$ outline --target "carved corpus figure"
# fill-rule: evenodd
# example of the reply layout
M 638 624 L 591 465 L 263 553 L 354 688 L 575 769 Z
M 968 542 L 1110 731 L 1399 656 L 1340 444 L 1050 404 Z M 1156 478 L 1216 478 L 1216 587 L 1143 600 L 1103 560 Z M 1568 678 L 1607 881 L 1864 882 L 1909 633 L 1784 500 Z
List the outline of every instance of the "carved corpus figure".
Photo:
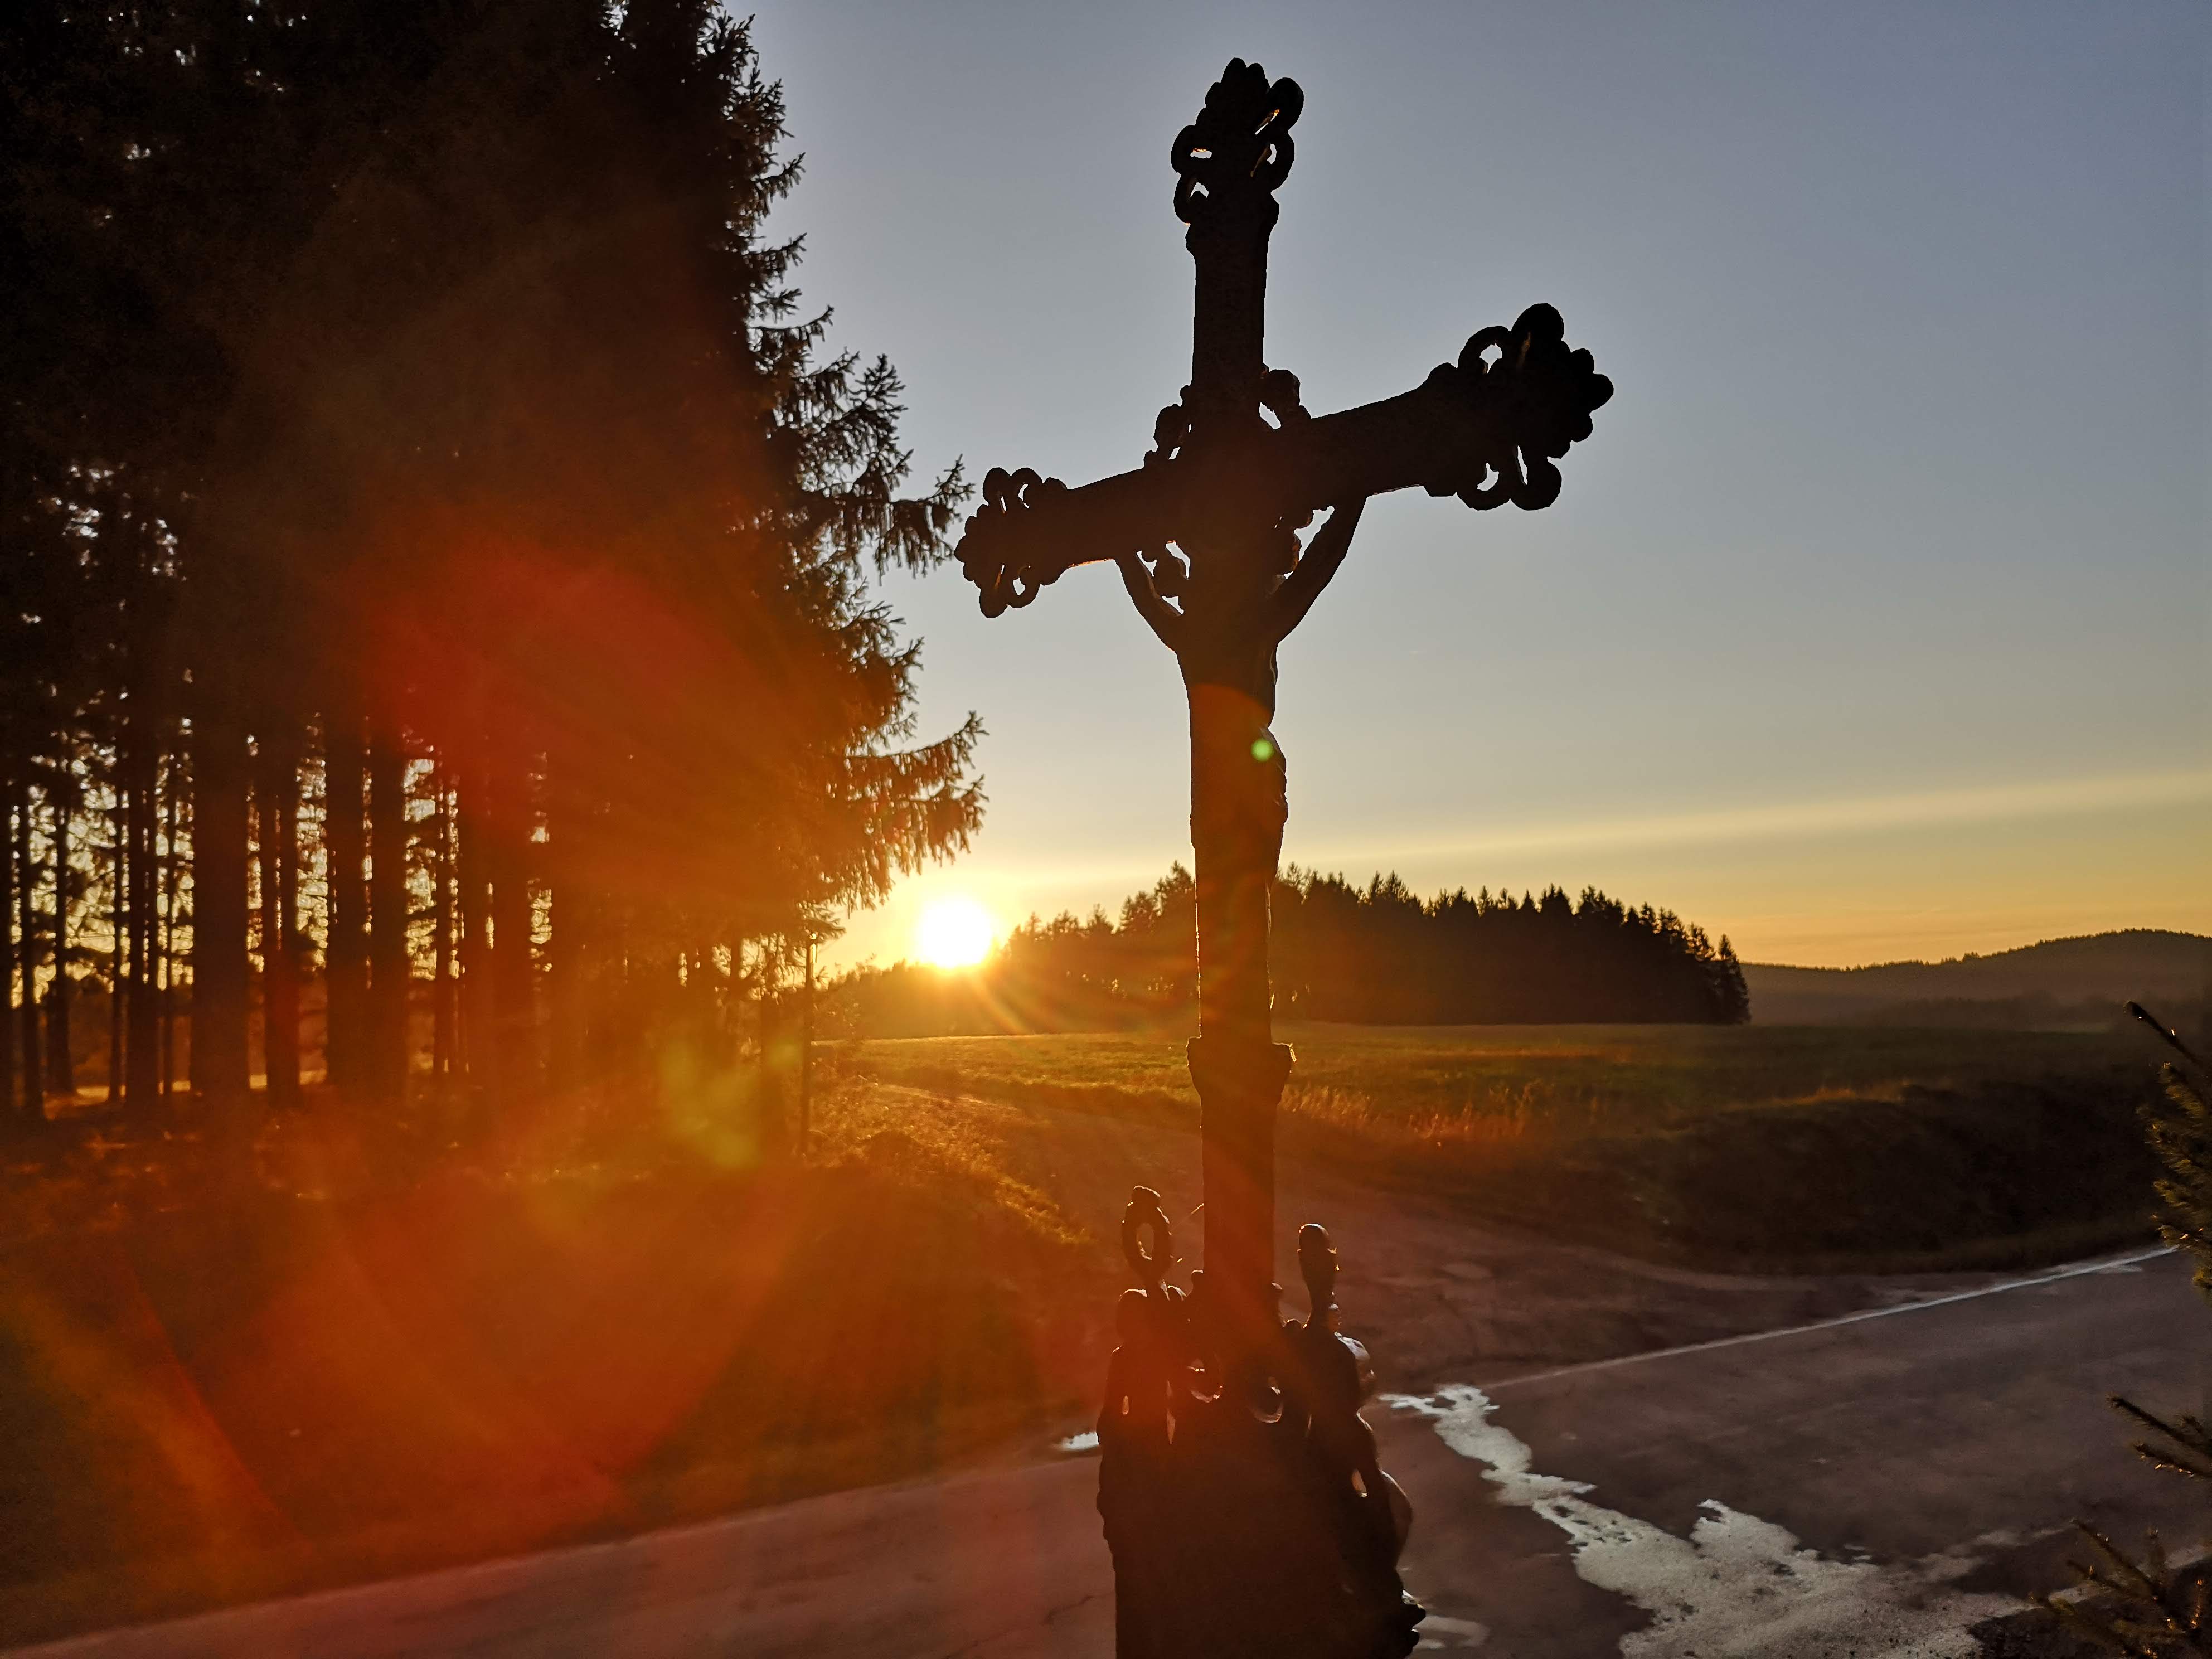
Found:
M 1070 568 L 1112 559 L 1144 620 L 1176 655 L 1188 692 L 1200 1030 L 1188 1051 L 1201 1109 L 1206 1265 L 1188 1295 L 1166 1283 L 1172 1232 L 1155 1193 L 1138 1188 L 1123 1223 L 1124 1249 L 1142 1288 L 1125 1292 L 1100 1425 L 1100 1507 L 1116 1570 L 1117 1651 L 1122 1659 L 1401 1656 L 1412 1650 L 1421 1609 L 1403 1595 L 1395 1566 L 1410 1513 L 1357 1413 L 1372 1381 L 1364 1351 L 1338 1331 L 1335 1252 L 1322 1228 L 1307 1225 L 1297 1247 L 1311 1308 L 1304 1322 L 1281 1323 L 1273 1276 L 1273 1120 L 1293 1056 L 1271 1037 L 1267 905 L 1286 819 L 1285 766 L 1274 731 L 1276 652 L 1342 562 L 1367 496 L 1415 485 L 1478 507 L 1548 506 L 1561 489 L 1558 461 L 1613 391 L 1548 305 L 1482 331 L 1408 393 L 1329 416 L 1310 416 L 1293 375 L 1263 362 L 1266 256 L 1304 95 L 1296 83 L 1233 60 L 1174 144 L 1175 204 L 1196 268 L 1192 381 L 1159 417 L 1142 467 L 1076 489 L 1028 471 L 989 472 L 957 551 L 987 616 L 1024 605 Z M 1331 513 L 1300 549 L 1299 535 L 1323 507 Z

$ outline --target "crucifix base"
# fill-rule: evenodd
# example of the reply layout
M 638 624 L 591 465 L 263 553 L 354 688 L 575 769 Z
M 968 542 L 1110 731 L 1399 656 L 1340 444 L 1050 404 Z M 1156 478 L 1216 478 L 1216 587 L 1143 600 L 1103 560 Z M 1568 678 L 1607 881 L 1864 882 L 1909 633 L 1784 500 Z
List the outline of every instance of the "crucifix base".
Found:
M 1299 1257 L 1312 1308 L 1305 1322 L 1269 1322 L 1272 1335 L 1256 1355 L 1247 1347 L 1248 1322 L 1218 1306 L 1199 1273 L 1188 1294 L 1164 1282 L 1173 1238 L 1156 1192 L 1137 1188 L 1123 1218 L 1123 1248 L 1145 1287 L 1125 1291 L 1117 1311 L 1119 1338 L 1098 1425 L 1102 1461 L 1098 1504 L 1115 1569 L 1116 1659 L 1401 1659 L 1413 1650 L 1424 1610 L 1406 1595 L 1395 1566 L 1411 1517 L 1405 1495 L 1377 1467 L 1373 1435 L 1358 1413 L 1373 1382 L 1365 1351 L 1337 1330 L 1336 1254 L 1324 1229 L 1310 1224 L 1300 1231 Z M 1270 1314 L 1280 1288 L 1267 1287 Z

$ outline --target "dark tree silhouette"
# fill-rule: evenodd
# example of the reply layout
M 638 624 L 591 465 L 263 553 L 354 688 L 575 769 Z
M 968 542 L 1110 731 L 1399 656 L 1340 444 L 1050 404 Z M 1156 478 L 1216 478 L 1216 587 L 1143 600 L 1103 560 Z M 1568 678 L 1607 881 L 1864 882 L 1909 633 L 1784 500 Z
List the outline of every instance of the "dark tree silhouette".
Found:
M 1271 902 L 1275 942 L 1273 972 L 1278 1011 L 1291 1018 L 1376 1024 L 1540 1023 L 1743 1023 L 1751 1012 L 1742 972 L 1726 938 L 1715 947 L 1702 929 L 1649 906 L 1634 910 L 1590 888 L 1576 902 L 1555 887 L 1535 897 L 1455 891 L 1424 902 L 1395 875 L 1376 875 L 1364 888 L 1291 866 L 1275 884 Z M 1193 881 L 1180 863 L 1155 888 L 1124 901 L 1117 924 L 1103 914 L 1028 920 L 975 975 L 946 975 L 908 965 L 855 970 L 833 993 L 859 1030 L 886 1036 L 1122 1028 L 1187 1022 L 1194 1007 L 1196 967 Z
M 840 907 L 878 899 L 898 872 L 962 847 L 979 820 L 975 720 L 925 743 L 912 725 L 917 650 L 866 586 L 871 574 L 934 562 L 963 489 L 957 471 L 908 495 L 899 380 L 888 363 L 827 352 L 829 319 L 799 308 L 796 241 L 770 239 L 766 216 L 794 183 L 779 89 L 759 71 L 748 29 L 701 0 L 470 0 L 430 8 L 191 0 L 101 13 L 36 0 L 0 21 L 0 248 L 12 310 L 0 364 L 0 800 L 9 839 L 4 963 L 17 1018 L 1 1051 L 21 1122 L 45 1121 L 46 1084 L 71 1087 L 68 1006 L 77 984 L 121 1000 L 105 1036 L 129 1106 L 163 1094 L 179 1050 L 201 1096 L 236 1107 L 261 1069 L 279 1105 L 316 1069 L 360 1097 L 398 1100 L 423 1060 L 456 1084 L 526 1100 L 548 1063 L 567 1074 L 641 1066 L 679 1038 L 728 1064 L 754 1060 L 784 990 Z

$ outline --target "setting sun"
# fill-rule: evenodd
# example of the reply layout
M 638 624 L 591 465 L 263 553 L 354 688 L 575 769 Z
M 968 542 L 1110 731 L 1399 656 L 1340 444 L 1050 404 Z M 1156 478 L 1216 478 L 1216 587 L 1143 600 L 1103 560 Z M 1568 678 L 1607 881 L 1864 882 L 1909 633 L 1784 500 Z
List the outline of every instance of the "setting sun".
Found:
M 915 936 L 917 952 L 923 962 L 939 968 L 969 967 L 981 962 L 992 950 L 996 928 L 991 914 L 976 901 L 964 896 L 935 900 L 922 912 Z

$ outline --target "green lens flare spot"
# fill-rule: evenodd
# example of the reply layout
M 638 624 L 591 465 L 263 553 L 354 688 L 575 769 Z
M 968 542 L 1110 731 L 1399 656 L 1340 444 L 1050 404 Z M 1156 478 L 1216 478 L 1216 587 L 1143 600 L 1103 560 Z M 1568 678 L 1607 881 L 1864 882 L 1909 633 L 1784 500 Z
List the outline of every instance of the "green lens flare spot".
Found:
M 1263 737 L 1255 740 L 1251 744 L 1250 752 L 1255 761 L 1264 763 L 1274 758 L 1277 751 L 1274 744 L 1269 738 Z

